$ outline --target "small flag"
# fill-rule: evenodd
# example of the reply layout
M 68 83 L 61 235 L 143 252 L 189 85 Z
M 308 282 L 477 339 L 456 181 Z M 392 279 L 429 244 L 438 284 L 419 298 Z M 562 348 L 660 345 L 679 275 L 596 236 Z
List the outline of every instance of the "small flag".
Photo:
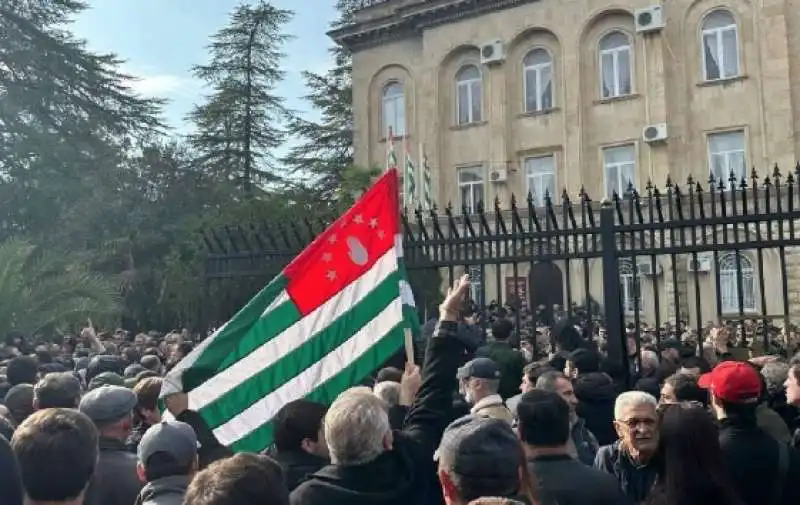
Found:
M 403 179 L 404 185 L 404 189 L 403 193 L 404 197 L 403 206 L 406 207 L 413 205 L 415 200 L 416 190 L 416 167 L 411 156 L 408 142 L 405 143 L 405 166 Z
M 420 143 L 420 150 L 422 162 L 422 187 L 423 197 L 422 199 L 424 208 L 429 211 L 433 206 L 432 196 L 431 177 L 431 171 L 427 156 L 425 153 L 424 148 Z
M 294 400 L 302 398 L 329 404 L 344 390 L 360 383 L 403 346 L 405 329 L 419 327 L 417 315 L 405 305 L 413 302 L 402 263 L 402 237 L 400 233 L 397 170 L 389 170 L 342 216 L 320 235 L 238 313 L 188 355 L 165 377 L 161 398 L 180 391 L 188 392 L 190 408 L 200 413 L 219 441 L 237 451 L 259 452 L 271 445 L 273 438 L 272 420 L 280 408 Z M 406 320 L 404 314 L 413 314 L 413 319 Z
M 387 171 L 398 168 L 397 158 L 394 147 L 394 139 L 392 129 L 393 128 L 389 127 L 387 140 L 388 144 L 387 153 L 387 157 L 385 170 Z

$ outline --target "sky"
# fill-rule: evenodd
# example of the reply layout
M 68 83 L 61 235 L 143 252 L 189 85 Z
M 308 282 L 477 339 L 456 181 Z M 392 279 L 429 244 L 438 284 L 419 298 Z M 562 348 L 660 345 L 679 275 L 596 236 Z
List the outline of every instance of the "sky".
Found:
M 89 8 L 77 18 L 71 28 L 76 36 L 87 41 L 89 49 L 98 52 L 113 52 L 126 62 L 122 68 L 125 72 L 140 78 L 130 85 L 141 94 L 168 99 L 164 114 L 166 122 L 180 133 L 185 133 L 190 129 L 184 118 L 195 103 L 202 101 L 204 91 L 202 85 L 189 73 L 192 65 L 205 63 L 208 59 L 207 45 L 212 35 L 227 24 L 230 11 L 239 4 L 240 0 L 88 0 Z M 326 35 L 330 21 L 335 17 L 334 0 L 271 0 L 274 6 L 295 12 L 285 31 L 295 37 L 285 47 L 286 56 L 282 66 L 287 73 L 285 81 L 278 86 L 277 93 L 286 98 L 286 105 L 291 109 L 307 111 L 309 107 L 301 98 L 306 92 L 300 73 L 303 69 L 318 72 L 330 68 L 331 62 L 328 52 L 333 43 Z

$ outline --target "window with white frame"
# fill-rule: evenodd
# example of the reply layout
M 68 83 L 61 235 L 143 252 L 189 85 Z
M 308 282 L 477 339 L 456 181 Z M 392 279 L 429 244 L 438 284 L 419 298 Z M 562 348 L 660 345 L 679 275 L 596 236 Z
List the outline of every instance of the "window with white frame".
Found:
M 710 81 L 735 77 L 739 75 L 739 62 L 738 31 L 735 19 L 727 10 L 714 10 L 703 19 L 701 38 L 704 79 Z
M 484 197 L 484 179 L 482 166 L 476 166 L 472 167 L 467 167 L 459 168 L 457 173 L 462 209 L 466 209 L 466 212 L 470 214 L 477 212 L 479 204 L 483 203 Z
M 468 65 L 461 68 L 456 75 L 456 95 L 457 123 L 461 125 L 482 121 L 482 76 L 478 67 L 474 65 Z
M 528 189 L 528 191 L 532 196 L 533 201 L 536 206 L 544 206 L 545 202 L 545 195 L 549 194 L 552 198 L 555 194 L 555 164 L 553 155 L 548 156 L 532 157 L 525 159 L 525 167 Z
M 620 260 L 619 265 L 620 283 L 622 302 L 622 307 L 624 315 L 635 315 L 637 308 L 641 311 L 642 304 L 641 297 L 641 285 L 640 280 L 631 261 L 629 260 Z
M 382 119 L 383 135 L 388 137 L 390 130 L 392 136 L 405 136 L 405 105 L 404 88 L 401 83 L 394 81 L 386 85 L 383 90 L 382 99 Z
M 537 48 L 528 53 L 523 60 L 524 86 L 525 112 L 531 113 L 536 112 L 545 111 L 553 108 L 553 62 L 550 53 L 546 50 L 542 48 Z
M 632 93 L 632 51 L 630 39 L 627 35 L 619 31 L 614 31 L 604 36 L 599 42 L 599 58 L 601 93 L 601 98 L 610 98 L 628 95 Z
M 630 186 L 636 187 L 636 170 L 635 149 L 633 145 L 627 145 L 623 146 L 603 148 L 604 175 L 606 195 L 611 198 L 615 192 L 621 196 L 627 193 Z
M 742 130 L 718 133 L 708 135 L 709 171 L 717 181 L 722 180 L 725 187 L 729 188 L 730 184 L 729 180 L 732 173 L 736 178 L 737 187 L 742 178 L 746 178 L 747 170 L 745 140 L 745 136 Z
M 736 253 L 730 252 L 719 256 L 718 261 L 718 270 L 722 313 L 726 314 L 739 313 L 739 279 L 741 275 L 742 305 L 744 312 L 754 312 L 756 308 L 755 283 L 753 263 L 747 255 L 740 253 L 738 264 Z

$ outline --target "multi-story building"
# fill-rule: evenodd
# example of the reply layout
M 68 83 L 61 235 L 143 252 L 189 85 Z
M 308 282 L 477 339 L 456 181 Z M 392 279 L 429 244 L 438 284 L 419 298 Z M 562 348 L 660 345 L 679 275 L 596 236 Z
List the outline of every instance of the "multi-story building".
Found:
M 641 189 L 650 180 L 661 186 L 669 176 L 682 181 L 690 175 L 704 182 L 711 175 L 746 177 L 750 167 L 793 166 L 800 152 L 800 0 L 674 0 L 654 5 L 652 0 L 364 0 L 353 23 L 331 33 L 334 39 L 352 50 L 356 161 L 364 167 L 385 164 L 388 131 L 397 137 L 400 160 L 406 151 L 417 161 L 423 149 L 432 168 L 433 200 L 472 210 L 482 201 L 509 201 L 511 193 L 531 193 L 539 204 L 547 191 L 557 200 L 563 187 L 573 196 L 584 186 L 596 201 L 631 184 Z

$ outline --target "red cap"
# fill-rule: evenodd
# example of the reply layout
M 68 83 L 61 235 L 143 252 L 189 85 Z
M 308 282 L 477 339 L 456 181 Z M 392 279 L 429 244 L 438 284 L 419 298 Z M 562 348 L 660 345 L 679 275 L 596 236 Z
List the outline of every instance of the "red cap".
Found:
M 747 403 L 758 401 L 762 392 L 762 383 L 759 374 L 754 367 L 747 363 L 734 361 L 724 361 L 718 365 L 709 373 L 701 375 L 698 381 L 698 386 L 711 391 L 714 396 L 731 403 Z

